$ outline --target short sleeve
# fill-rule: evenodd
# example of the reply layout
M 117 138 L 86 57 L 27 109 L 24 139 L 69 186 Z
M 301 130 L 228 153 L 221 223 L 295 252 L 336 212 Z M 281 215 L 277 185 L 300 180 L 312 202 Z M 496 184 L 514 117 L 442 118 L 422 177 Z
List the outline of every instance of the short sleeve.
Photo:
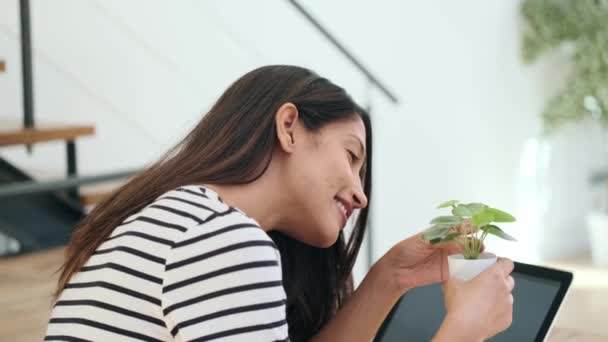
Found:
M 175 341 L 288 341 L 288 328 L 286 320 L 286 296 L 283 288 L 280 255 L 274 243 L 260 227 L 251 222 L 215 222 L 203 224 L 187 231 L 174 242 L 167 255 L 163 280 L 162 295 L 162 308 L 166 326 Z

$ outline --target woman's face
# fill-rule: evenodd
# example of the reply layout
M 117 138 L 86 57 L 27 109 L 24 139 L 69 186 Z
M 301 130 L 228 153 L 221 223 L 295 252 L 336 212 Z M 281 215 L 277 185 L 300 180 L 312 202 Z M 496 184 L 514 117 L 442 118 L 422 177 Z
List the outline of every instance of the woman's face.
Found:
M 293 150 L 286 159 L 285 181 L 290 201 L 285 224 L 284 233 L 307 244 L 319 247 L 328 247 L 334 244 L 353 211 L 367 206 L 367 199 L 362 188 L 360 173 L 366 158 L 366 133 L 364 123 L 358 115 L 353 115 L 352 118 L 327 124 L 317 132 L 310 132 L 305 129 L 300 121 L 293 131 Z

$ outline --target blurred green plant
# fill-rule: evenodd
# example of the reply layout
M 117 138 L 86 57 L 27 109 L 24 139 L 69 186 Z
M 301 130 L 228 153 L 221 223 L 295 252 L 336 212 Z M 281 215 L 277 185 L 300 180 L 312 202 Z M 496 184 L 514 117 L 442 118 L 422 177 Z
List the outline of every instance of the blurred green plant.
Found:
M 455 200 L 451 200 L 443 203 L 438 206 L 439 209 L 452 207 L 451 211 L 452 215 L 444 216 L 438 216 L 431 221 L 432 226 L 425 230 L 422 235 L 423 239 L 428 241 L 432 244 L 454 241 L 458 243 L 466 259 L 477 259 L 482 251 L 483 243 L 488 234 L 494 235 L 507 240 L 516 241 L 514 238 L 506 233 L 492 222 L 514 222 L 515 218 L 508 213 L 481 203 L 474 203 L 462 204 Z
M 600 121 L 602 125 L 608 124 L 608 0 L 524 0 L 521 7 L 521 13 L 525 22 L 523 33 L 523 58 L 526 63 L 533 63 L 546 54 L 561 49 L 568 51 L 572 67 L 564 88 L 546 104 L 542 115 L 545 133 L 550 133 L 568 121 L 574 121 L 589 116 Z

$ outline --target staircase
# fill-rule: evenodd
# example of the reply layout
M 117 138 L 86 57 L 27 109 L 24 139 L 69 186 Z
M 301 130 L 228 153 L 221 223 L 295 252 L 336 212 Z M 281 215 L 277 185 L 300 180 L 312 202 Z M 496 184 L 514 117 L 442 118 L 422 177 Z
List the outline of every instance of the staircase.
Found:
M 108 196 L 114 189 L 82 194 L 82 185 L 104 182 L 117 179 L 125 179 L 138 170 L 132 170 L 102 175 L 82 177 L 78 173 L 76 155 L 76 140 L 95 135 L 94 125 L 64 125 L 46 126 L 34 123 L 34 109 L 32 55 L 30 31 L 30 11 L 29 0 L 21 0 L 20 9 L 23 97 L 23 123 L 12 123 L 0 122 L 0 147 L 23 145 L 30 153 L 33 146 L 53 141 L 65 141 L 67 173 L 65 178 L 53 181 L 39 182 L 19 168 L 0 157 L 0 256 L 21 254 L 65 244 L 68 240 L 72 230 L 89 208 Z M 0 57 L 0 78 L 7 69 L 5 60 Z
M 56 141 L 65 141 L 67 156 L 67 174 L 65 180 L 69 180 L 77 185 L 61 184 L 62 180 L 51 182 L 39 182 L 18 167 L 0 157 L 0 256 L 17 255 L 45 249 L 65 244 L 68 240 L 74 227 L 85 214 L 86 210 L 106 197 L 113 190 L 88 193 L 80 191 L 78 184 L 95 183 L 95 176 L 79 180 L 76 156 L 76 140 L 95 135 L 95 127 L 90 125 L 59 125 L 27 127 L 23 124 L 0 122 L 0 148 L 21 145 L 31 150 L 33 145 Z M 0 58 L 0 74 L 6 73 L 6 62 Z M 102 180 L 109 177 L 96 177 Z M 33 108 L 32 104 L 24 107 Z
M 0 198 L 0 236 L 0 252 L 4 255 L 15 255 L 31 252 L 65 244 L 69 239 L 72 229 L 84 214 L 82 208 L 76 203 L 57 193 L 48 192 L 28 195 Z M 0 158 L 0 187 L 18 182 L 34 181 L 31 177 L 9 163 L 5 160 Z
M 69 239 L 72 230 L 85 213 L 87 207 L 94 205 L 107 196 L 109 192 L 96 192 L 88 194 L 79 194 L 79 187 L 61 186 L 51 186 L 62 182 L 39 182 L 22 170 L 0 157 L 0 255 L 16 255 L 49 248 L 65 244 Z M 54 141 L 64 141 L 67 149 L 67 180 L 78 180 L 76 157 L 76 140 L 94 135 L 95 131 L 94 126 L 80 125 L 72 125 L 7 129 L 5 123 L 0 130 L 0 148 L 9 146 L 22 145 L 26 146 Z M 11 191 L 20 188 L 24 191 Z M 45 184 L 48 189 L 44 189 Z

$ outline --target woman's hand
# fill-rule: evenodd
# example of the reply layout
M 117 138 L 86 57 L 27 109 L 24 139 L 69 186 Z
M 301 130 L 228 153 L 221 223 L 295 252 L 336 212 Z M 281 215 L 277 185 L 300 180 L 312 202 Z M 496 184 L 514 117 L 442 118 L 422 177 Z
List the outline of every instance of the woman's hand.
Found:
M 514 266 L 512 261 L 505 259 L 500 259 L 497 263 L 484 271 L 470 281 L 462 281 L 458 279 L 450 279 L 443 286 L 447 316 L 434 341 L 481 341 L 489 338 L 508 328 L 512 323 L 513 303 L 513 297 L 511 293 L 515 285 L 514 280 L 510 275 Z
M 312 340 L 316 342 L 327 341 L 371 341 L 393 306 L 407 289 L 437 282 L 447 279 L 447 255 L 460 252 L 455 244 L 432 245 L 422 239 L 421 233 L 398 243 L 374 264 L 358 287 L 334 317 Z M 453 330 L 446 328 L 447 333 Z
M 383 274 L 387 274 L 397 292 L 403 293 L 412 288 L 423 286 L 447 280 L 449 276 L 447 260 L 447 256 L 462 252 L 456 243 L 450 243 L 433 245 L 422 239 L 422 232 L 398 243 L 394 246 L 377 262 L 375 266 L 384 270 Z

